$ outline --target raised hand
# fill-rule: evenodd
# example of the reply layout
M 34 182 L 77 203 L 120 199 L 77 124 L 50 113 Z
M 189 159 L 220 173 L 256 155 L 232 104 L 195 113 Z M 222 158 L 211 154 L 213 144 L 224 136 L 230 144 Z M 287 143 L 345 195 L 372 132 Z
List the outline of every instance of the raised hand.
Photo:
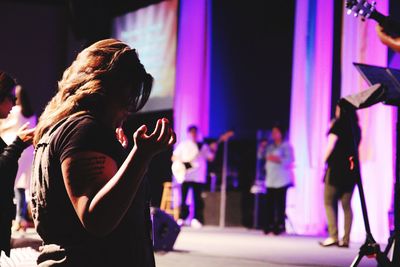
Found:
M 282 160 L 279 156 L 273 155 L 269 155 L 265 158 L 269 161 L 271 161 L 275 163 L 281 163 L 282 161 Z
M 127 148 L 128 144 L 128 139 L 123 130 L 120 126 L 119 128 L 116 129 L 116 137 L 118 141 L 119 141 L 124 148 Z
M 35 128 L 28 128 L 29 124 L 29 122 L 26 122 L 22 127 L 18 129 L 17 134 L 18 137 L 24 142 L 28 144 L 32 144 L 32 140 L 33 142 Z
M 176 135 L 172 129 L 169 121 L 165 118 L 158 120 L 154 132 L 147 136 L 147 128 L 144 124 L 134 133 L 133 137 L 135 146 L 137 147 L 139 153 L 144 154 L 151 157 L 157 154 L 162 151 L 167 149 L 173 145 L 176 141 Z

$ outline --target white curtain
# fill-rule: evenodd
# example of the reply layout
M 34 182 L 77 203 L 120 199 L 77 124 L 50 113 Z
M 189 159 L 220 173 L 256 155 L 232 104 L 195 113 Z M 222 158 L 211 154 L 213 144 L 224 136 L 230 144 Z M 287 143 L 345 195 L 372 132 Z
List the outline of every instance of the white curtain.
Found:
M 323 155 L 326 142 L 326 134 L 330 120 L 333 37 L 333 0 L 305 0 L 296 2 L 295 34 L 291 104 L 290 135 L 290 140 L 294 147 L 295 157 L 295 172 L 296 178 L 295 187 L 288 191 L 287 213 L 294 226 L 294 231 L 298 234 L 318 234 L 325 230 L 325 215 L 323 205 L 323 178 L 324 168 Z

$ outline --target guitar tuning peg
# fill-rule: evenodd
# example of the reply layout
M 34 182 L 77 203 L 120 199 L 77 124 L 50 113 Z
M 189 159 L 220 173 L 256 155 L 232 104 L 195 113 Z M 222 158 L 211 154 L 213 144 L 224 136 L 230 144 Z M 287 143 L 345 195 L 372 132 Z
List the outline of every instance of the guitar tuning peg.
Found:
M 354 0 L 346 0 L 346 8 L 350 8 L 354 6 L 355 5 Z
M 376 6 L 376 1 L 372 1 L 371 4 L 372 6 Z
M 354 17 L 358 17 L 358 13 L 354 13 Z
M 352 12 L 353 11 L 349 9 L 347 12 L 347 15 L 350 15 Z

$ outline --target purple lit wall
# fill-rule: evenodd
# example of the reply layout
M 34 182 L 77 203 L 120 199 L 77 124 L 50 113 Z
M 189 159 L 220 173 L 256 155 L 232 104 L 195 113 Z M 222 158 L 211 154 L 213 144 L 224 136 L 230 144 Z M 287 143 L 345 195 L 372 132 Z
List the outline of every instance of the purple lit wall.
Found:
M 377 241 L 386 243 L 389 233 L 388 213 L 391 207 L 393 176 L 393 149 L 395 145 L 393 137 L 395 115 L 393 107 L 378 104 L 366 109 L 358 111 L 360 119 L 359 123 L 362 129 L 362 139 L 360 150 L 361 172 L 372 233 Z M 353 66 L 353 62 L 382 66 L 387 66 L 387 47 L 382 45 L 376 34 L 375 28 L 377 23 L 372 20 L 362 21 L 346 14 L 343 21 L 342 44 L 342 80 L 341 95 L 344 96 L 355 93 L 368 88 L 361 76 Z M 358 192 L 356 189 L 352 202 L 354 214 L 354 219 L 351 238 L 355 241 L 365 241 L 365 232 Z M 377 10 L 384 14 L 388 14 L 388 0 L 377 1 Z
M 210 53 L 210 34 L 211 16 L 209 10 L 209 0 L 181 0 L 180 4 L 178 28 L 177 56 L 176 75 L 176 83 L 174 101 L 174 129 L 177 134 L 178 142 L 186 138 L 187 127 L 194 124 L 199 127 L 200 133 L 204 136 L 208 136 L 209 120 L 209 75 Z M 180 194 L 175 186 L 173 195 L 175 196 L 174 203 L 180 203 Z M 187 204 L 190 204 L 191 214 L 193 214 L 192 195 L 190 194 Z
M 322 182 L 324 166 L 323 159 L 323 150 L 325 146 L 330 114 L 331 92 L 332 55 L 333 43 L 333 0 L 309 0 L 307 1 L 297 1 L 296 9 L 295 40 L 294 47 L 290 131 L 290 142 L 294 145 L 295 157 L 295 187 L 288 191 L 288 201 L 287 212 L 294 225 L 295 230 L 297 234 L 317 234 L 323 231 L 325 224 L 323 205 L 323 186 Z
M 208 136 L 209 116 L 209 90 L 210 32 L 209 27 L 211 17 L 208 10 L 209 1 L 205 0 L 182 0 L 180 3 L 180 11 L 178 35 L 177 57 L 176 84 L 174 104 L 174 120 L 178 141 L 185 137 L 187 127 L 192 124 L 196 124 L 204 136 Z

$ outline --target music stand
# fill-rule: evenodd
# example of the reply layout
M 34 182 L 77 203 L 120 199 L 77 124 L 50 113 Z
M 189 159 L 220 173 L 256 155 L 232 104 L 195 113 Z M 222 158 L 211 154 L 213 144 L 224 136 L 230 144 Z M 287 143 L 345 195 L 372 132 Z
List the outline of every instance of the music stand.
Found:
M 397 133 L 396 156 L 396 166 L 394 198 L 394 217 L 395 225 L 394 230 L 389 239 L 388 245 L 383 253 L 380 250 L 379 246 L 374 240 L 370 231 L 364 195 L 360 178 L 358 183 L 359 187 L 361 202 L 367 236 L 365 244 L 361 246 L 358 256 L 354 260 L 351 266 L 357 266 L 363 256 L 375 256 L 378 262 L 379 266 L 389 267 L 394 266 L 400 266 L 400 208 L 400 123 L 400 70 L 385 67 L 381 67 L 357 63 L 352 63 L 372 88 L 368 100 L 364 97 L 347 98 L 346 100 L 352 103 L 353 107 L 357 109 L 368 107 L 379 102 L 383 102 L 384 104 L 398 107 L 397 110 L 398 116 L 396 129 Z M 392 260 L 387 256 L 392 248 Z

